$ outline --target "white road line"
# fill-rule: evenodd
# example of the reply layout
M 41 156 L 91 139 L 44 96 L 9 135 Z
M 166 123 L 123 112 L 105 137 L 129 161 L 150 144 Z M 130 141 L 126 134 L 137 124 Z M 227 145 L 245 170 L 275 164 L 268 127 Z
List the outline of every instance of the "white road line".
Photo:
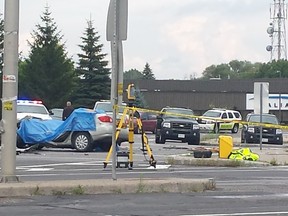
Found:
M 180 215 L 183 216 L 245 216 L 262 215 L 286 215 L 288 214 L 287 210 L 286 212 L 260 212 L 244 213 L 231 213 L 215 214 L 200 214 L 194 215 L 196 214 L 184 215 Z

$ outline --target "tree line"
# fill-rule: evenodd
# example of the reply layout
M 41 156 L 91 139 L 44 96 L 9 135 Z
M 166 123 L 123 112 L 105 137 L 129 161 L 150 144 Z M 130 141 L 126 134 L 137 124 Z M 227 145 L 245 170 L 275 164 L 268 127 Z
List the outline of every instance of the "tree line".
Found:
M 67 100 L 72 100 L 74 107 L 82 107 L 93 108 L 95 102 L 102 99 L 109 99 L 111 82 L 110 78 L 111 70 L 108 66 L 108 61 L 104 58 L 108 55 L 102 51 L 104 45 L 99 42 L 100 38 L 99 33 L 95 30 L 92 20 L 87 21 L 87 26 L 84 30 L 80 45 L 81 53 L 78 53 L 78 62 L 73 62 L 72 58 L 68 56 L 65 45 L 62 41 L 63 36 L 57 27 L 56 23 L 52 17 L 49 7 L 45 7 L 44 13 L 40 16 L 41 23 L 36 25 L 36 29 L 31 34 L 33 41 L 27 41 L 30 49 L 27 57 L 19 56 L 18 75 L 18 99 L 25 99 L 42 100 L 45 105 L 49 108 L 62 107 L 65 105 Z M 4 35 L 4 20 L 0 13 L 0 69 L 1 77 L 3 74 Z M 155 79 L 154 75 L 147 62 L 142 73 L 142 79 Z M 2 81 L 1 83 L 1 96 L 2 94 Z
M 41 23 L 36 25 L 31 34 L 33 41 L 27 41 L 30 49 L 28 57 L 23 57 L 19 55 L 18 82 L 18 98 L 37 99 L 41 99 L 48 108 L 63 107 L 67 100 L 72 100 L 75 107 L 83 107 L 92 108 L 96 100 L 106 99 L 110 99 L 110 90 L 111 82 L 110 78 L 111 70 L 108 66 L 108 61 L 104 58 L 108 55 L 102 51 L 104 45 L 99 42 L 100 38 L 99 33 L 95 30 L 92 20 L 87 21 L 87 26 L 84 30 L 81 39 L 80 47 L 81 51 L 78 55 L 78 62 L 73 62 L 72 58 L 68 56 L 65 45 L 62 41 L 63 36 L 58 29 L 49 9 L 49 7 L 45 7 L 44 12 L 40 15 Z M 287 60 L 272 61 L 267 63 L 253 63 L 246 61 L 233 60 L 228 63 L 208 66 L 202 73 L 202 75 L 199 79 L 209 79 L 213 78 L 228 79 L 274 78 L 288 76 L 288 64 Z M 150 65 L 147 61 L 143 70 L 133 69 L 125 71 L 123 75 L 124 79 L 156 79 Z M 3 73 L 4 33 L 4 20 L 0 13 L 0 66 L 1 82 Z M 138 102 L 140 107 L 148 107 L 142 94 L 138 92 Z M 1 85 L 1 93 L 2 91 L 2 81 Z

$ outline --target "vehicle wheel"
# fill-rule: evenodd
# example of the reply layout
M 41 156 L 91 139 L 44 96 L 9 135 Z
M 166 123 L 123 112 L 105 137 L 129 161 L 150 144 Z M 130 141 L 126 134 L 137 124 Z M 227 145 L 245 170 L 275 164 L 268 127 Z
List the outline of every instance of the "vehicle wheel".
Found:
M 220 131 L 220 124 L 219 123 L 215 123 L 214 126 L 214 130 L 213 128 L 214 133 L 219 133 Z
M 90 135 L 88 132 L 78 132 L 74 134 L 73 133 L 72 140 L 72 144 L 73 148 L 74 148 L 78 151 L 84 152 L 93 150 L 92 149 L 92 143 Z
M 22 138 L 18 135 L 17 136 L 17 146 L 16 144 L 17 148 L 21 148 L 22 149 L 27 147 L 27 146 L 24 142 Z
M 238 124 L 234 124 L 234 125 L 231 131 L 233 133 L 238 133 L 239 127 L 239 125 Z
M 165 140 L 163 136 L 162 137 L 161 133 L 159 137 L 155 136 L 155 143 L 160 144 L 165 144 Z

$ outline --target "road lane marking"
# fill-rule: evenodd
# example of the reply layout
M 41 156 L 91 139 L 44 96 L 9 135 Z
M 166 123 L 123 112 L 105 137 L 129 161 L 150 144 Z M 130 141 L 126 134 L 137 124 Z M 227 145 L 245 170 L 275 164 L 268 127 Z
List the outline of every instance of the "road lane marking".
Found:
M 288 214 L 287 210 L 286 212 L 260 212 L 244 213 L 226 213 L 220 214 L 222 213 L 218 214 L 196 214 L 198 215 L 193 214 L 185 215 L 180 215 L 183 216 L 245 216 L 262 215 L 286 215 Z

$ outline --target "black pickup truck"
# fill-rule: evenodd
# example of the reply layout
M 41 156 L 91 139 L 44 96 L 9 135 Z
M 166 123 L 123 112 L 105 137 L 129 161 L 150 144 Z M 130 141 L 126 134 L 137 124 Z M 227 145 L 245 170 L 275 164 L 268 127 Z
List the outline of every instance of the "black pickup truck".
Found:
M 155 138 L 155 143 L 164 144 L 168 140 L 179 140 L 183 142 L 188 142 L 189 145 L 199 145 L 200 141 L 200 130 L 199 125 L 195 118 L 194 119 L 194 114 L 192 110 L 185 108 L 180 108 L 166 107 L 161 110 L 161 113 L 157 116 L 157 120 Z

